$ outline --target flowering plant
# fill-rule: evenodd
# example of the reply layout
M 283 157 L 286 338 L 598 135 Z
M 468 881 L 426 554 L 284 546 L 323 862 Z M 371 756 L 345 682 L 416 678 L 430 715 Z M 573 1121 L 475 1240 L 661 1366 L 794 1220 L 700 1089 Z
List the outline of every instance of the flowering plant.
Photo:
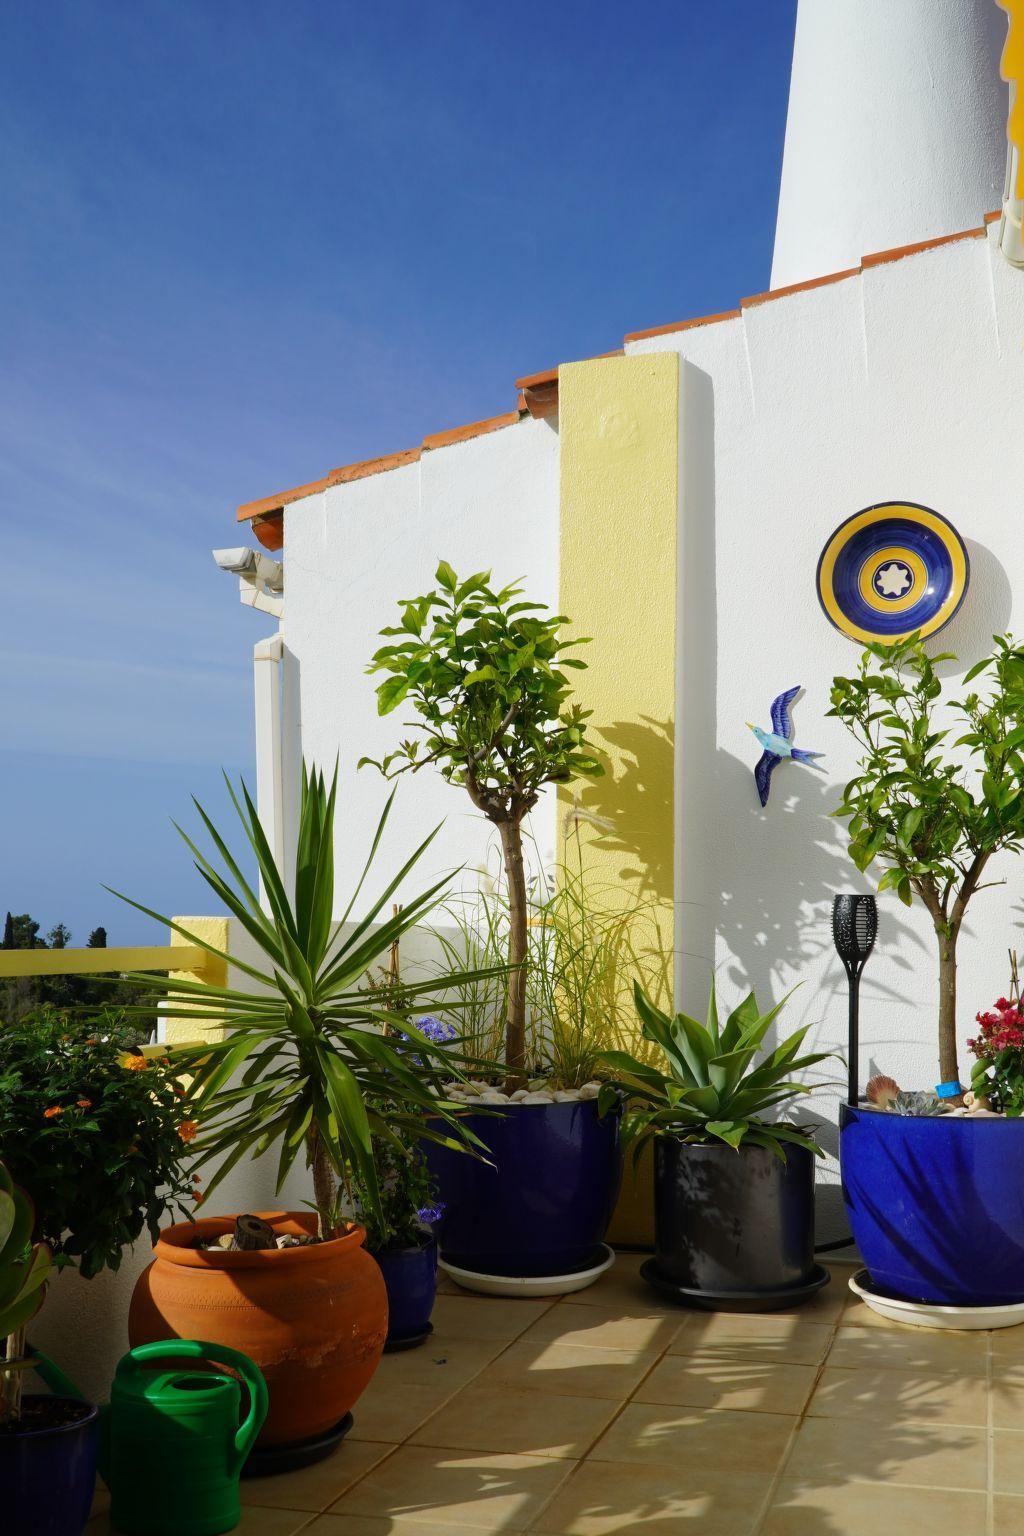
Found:
M 1002 997 L 997 1000 L 992 1010 L 978 1013 L 975 1018 L 980 1027 L 978 1036 L 968 1041 L 968 1046 L 977 1059 L 972 1071 L 971 1087 L 974 1092 L 985 1096 L 993 1107 L 1012 1117 L 1024 1115 L 1024 1006 L 1019 1000 L 1015 1001 Z
M 162 1217 L 170 1207 L 187 1217 L 197 1199 L 198 1178 L 181 1169 L 194 1128 L 182 1079 L 158 1050 L 137 1047 L 137 1029 L 116 1012 L 77 1017 L 48 1006 L 0 1029 L 0 1146 L 13 1180 L 32 1193 L 36 1211 L 34 1237 L 49 1244 L 57 1268 L 76 1264 L 86 1278 L 120 1265 L 122 1249 L 136 1240 L 145 1226 L 155 1241 Z

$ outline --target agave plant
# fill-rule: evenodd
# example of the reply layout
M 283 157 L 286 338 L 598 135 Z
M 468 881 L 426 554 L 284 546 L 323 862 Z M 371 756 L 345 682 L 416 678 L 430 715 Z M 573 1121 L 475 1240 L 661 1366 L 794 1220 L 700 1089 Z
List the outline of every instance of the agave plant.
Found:
M 32 1242 L 35 1212 L 31 1200 L 13 1181 L 6 1167 L 0 1162 L 0 1337 L 5 1341 L 3 1358 L 0 1362 L 0 1424 L 17 1416 L 20 1402 L 20 1370 L 24 1365 L 24 1328 L 42 1305 L 51 1268 L 51 1252 L 45 1244 Z
M 353 895 L 338 923 L 334 921 L 334 826 L 338 769 L 328 787 L 322 773 L 304 768 L 294 890 L 287 893 L 245 783 L 239 797 L 228 782 L 231 798 L 260 870 L 269 911 L 265 911 L 206 811 L 194 802 L 221 864 L 219 870 L 176 823 L 205 881 L 260 949 L 265 968 L 225 953 L 169 918 L 133 901 L 129 904 L 176 930 L 185 940 L 227 960 L 255 985 L 243 990 L 204 981 L 133 975 L 132 982 L 163 994 L 169 1007 L 197 1022 L 226 1025 L 222 1038 L 173 1049 L 193 1075 L 190 1109 L 200 1128 L 195 1150 L 218 1165 L 205 1193 L 207 1198 L 236 1163 L 277 1148 L 277 1190 L 304 1148 L 310 1169 L 321 1237 L 336 1228 L 340 1187 L 355 1173 L 365 1204 L 379 1217 L 380 1199 L 372 1152 L 373 1138 L 419 1137 L 464 1149 L 473 1136 L 461 1129 L 440 1084 L 458 1074 L 450 1049 L 427 1037 L 404 1010 L 422 1006 L 425 1013 L 473 977 L 471 972 L 442 973 L 419 985 L 402 983 L 403 1012 L 366 979 L 389 949 L 441 900 L 448 876 L 391 911 L 390 900 L 437 834 L 432 831 L 358 919 L 353 911 L 375 858 L 394 798 L 389 797 Z
M 662 1050 L 668 1071 L 644 1063 L 620 1049 L 601 1053 L 616 1080 L 601 1087 L 601 1107 L 609 1107 L 621 1092 L 629 1104 L 621 1132 L 625 1146 L 633 1143 L 636 1158 L 652 1135 L 670 1135 L 692 1143 L 720 1141 L 738 1150 L 743 1145 L 763 1146 L 784 1160 L 786 1142 L 822 1154 L 806 1130 L 763 1117 L 810 1089 L 791 1075 L 827 1058 L 827 1053 L 799 1054 L 808 1027 L 797 1030 L 772 1051 L 762 1053 L 762 1041 L 787 999 L 762 1014 L 752 991 L 720 1027 L 714 986 L 712 986 L 706 1025 L 680 1013 L 671 1017 L 654 1007 L 637 982 L 633 990 L 644 1038 Z

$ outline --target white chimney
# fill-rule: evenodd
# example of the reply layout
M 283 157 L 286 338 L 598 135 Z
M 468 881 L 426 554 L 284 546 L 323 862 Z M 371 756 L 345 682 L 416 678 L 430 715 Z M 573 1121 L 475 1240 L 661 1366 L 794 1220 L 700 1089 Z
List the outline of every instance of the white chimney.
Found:
M 1008 20 L 993 0 L 799 0 L 771 284 L 774 289 L 858 265 L 863 255 L 978 226 L 984 214 L 1001 206 L 1006 162 L 1007 87 L 999 79 L 999 60 Z

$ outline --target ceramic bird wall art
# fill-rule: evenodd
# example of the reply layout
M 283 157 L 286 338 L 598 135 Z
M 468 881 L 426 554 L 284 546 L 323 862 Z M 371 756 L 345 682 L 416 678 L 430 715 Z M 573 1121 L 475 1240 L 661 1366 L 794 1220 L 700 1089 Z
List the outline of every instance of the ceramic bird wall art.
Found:
M 793 747 L 791 739 L 793 733 L 790 708 L 802 688 L 798 685 L 778 695 L 773 701 L 770 710 L 772 729 L 768 732 L 746 721 L 746 723 L 764 750 L 753 771 L 761 806 L 766 807 L 769 797 L 772 773 L 780 761 L 788 759 L 813 767 L 823 754 Z

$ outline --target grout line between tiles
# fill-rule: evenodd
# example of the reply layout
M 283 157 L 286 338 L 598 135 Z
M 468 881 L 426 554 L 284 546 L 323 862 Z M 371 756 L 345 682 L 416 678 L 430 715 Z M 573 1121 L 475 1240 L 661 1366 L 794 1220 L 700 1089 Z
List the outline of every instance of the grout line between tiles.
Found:
M 994 1474 L 995 1447 L 994 1432 L 994 1337 L 991 1331 L 987 1333 L 986 1346 L 986 1415 L 987 1427 L 986 1442 L 987 1464 L 986 1489 L 986 1526 L 987 1536 L 995 1536 Z
M 750 1529 L 749 1536 L 761 1536 L 776 1495 L 792 1455 L 798 1435 L 808 1416 L 808 1409 L 816 1392 L 830 1355 L 831 1349 L 849 1302 L 847 1301 L 831 1323 L 829 1338 L 816 1370 L 814 1380 L 781 1454 L 760 1509 Z

